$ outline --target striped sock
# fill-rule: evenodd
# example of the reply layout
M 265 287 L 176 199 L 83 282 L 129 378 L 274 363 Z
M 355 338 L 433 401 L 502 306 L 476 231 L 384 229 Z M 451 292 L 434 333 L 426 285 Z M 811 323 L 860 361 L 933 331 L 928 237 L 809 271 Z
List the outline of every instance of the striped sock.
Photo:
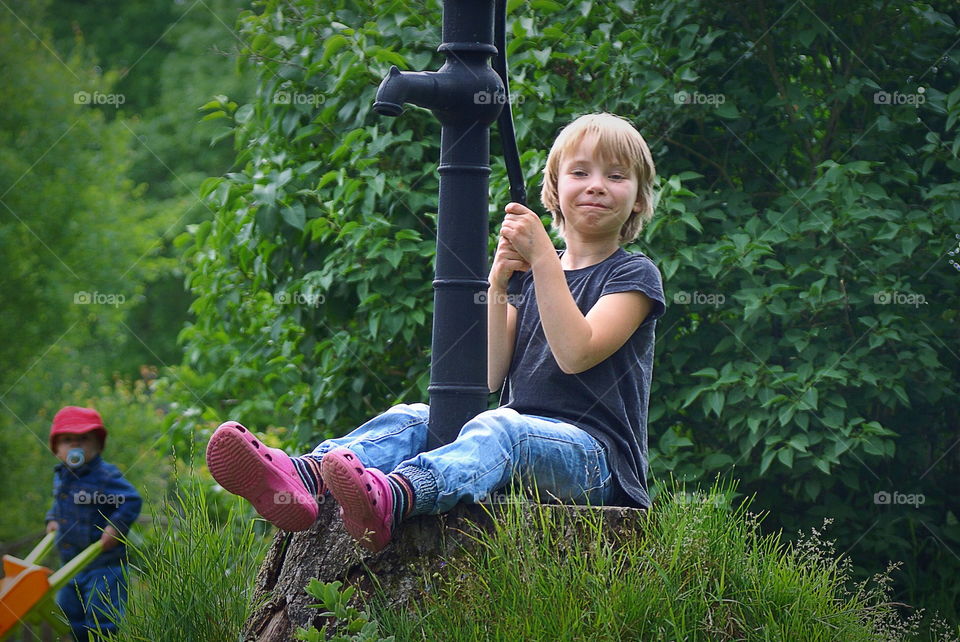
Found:
M 325 490 L 324 484 L 320 475 L 321 463 L 321 456 L 315 455 L 302 455 L 302 456 L 290 458 L 295 467 L 302 482 L 310 494 L 318 498 L 324 494 Z
M 387 475 L 393 497 L 393 523 L 395 525 L 408 516 L 415 503 L 415 497 L 413 488 L 409 481 L 400 474 L 392 473 Z

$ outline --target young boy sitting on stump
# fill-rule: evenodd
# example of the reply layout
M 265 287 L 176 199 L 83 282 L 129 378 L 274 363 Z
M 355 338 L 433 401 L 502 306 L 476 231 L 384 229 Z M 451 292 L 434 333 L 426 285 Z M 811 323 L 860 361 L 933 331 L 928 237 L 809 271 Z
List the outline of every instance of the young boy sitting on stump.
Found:
M 339 503 L 346 530 L 369 550 L 377 552 L 389 543 L 396 524 L 412 515 L 445 513 L 460 501 L 479 502 L 515 480 L 535 483 L 540 493 L 578 504 L 649 507 L 647 484 L 647 414 L 653 362 L 656 320 L 666 311 L 661 276 L 655 264 L 641 252 L 627 253 L 622 246 L 633 241 L 653 215 L 654 162 L 644 139 L 629 122 L 608 113 L 582 116 L 561 131 L 548 156 L 541 198 L 567 248 L 556 250 L 537 214 L 519 203 L 508 204 L 489 278 L 488 304 L 488 386 L 493 393 L 507 381 L 506 404 L 468 420 L 454 442 L 426 452 L 429 406 L 421 403 L 396 405 L 343 437 L 323 441 L 310 453 L 295 458 L 264 445 L 241 424 L 229 420 L 215 431 L 206 449 L 210 473 L 228 491 L 246 497 L 263 517 L 285 531 L 307 530 L 318 517 L 318 499 L 328 490 Z

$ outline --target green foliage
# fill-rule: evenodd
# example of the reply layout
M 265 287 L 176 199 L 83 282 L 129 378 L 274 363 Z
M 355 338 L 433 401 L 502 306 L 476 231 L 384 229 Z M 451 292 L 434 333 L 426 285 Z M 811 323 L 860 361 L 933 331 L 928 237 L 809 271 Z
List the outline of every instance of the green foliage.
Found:
M 950 346 L 958 344 L 955 275 L 941 255 L 951 247 L 957 215 L 960 91 L 953 5 L 868 2 L 851 4 L 774 2 L 754 10 L 712 0 L 689 3 L 510 3 L 510 64 L 518 138 L 530 194 L 556 130 L 581 113 L 604 110 L 630 117 L 649 140 L 662 177 L 658 213 L 635 247 L 653 257 L 664 275 L 669 309 L 660 323 L 650 418 L 652 472 L 698 482 L 721 472 L 735 476 L 763 508 L 777 508 L 768 523 L 795 532 L 828 516 L 837 519 L 839 540 L 856 549 L 867 570 L 903 558 L 913 569 L 899 598 L 954 610 L 960 528 L 947 489 L 958 474 L 956 458 L 941 458 L 955 440 L 960 363 Z M 196 322 L 182 333 L 188 355 L 179 378 L 209 383 L 210 405 L 181 394 L 182 429 L 227 418 L 290 427 L 301 444 L 351 429 L 395 402 L 426 399 L 439 124 L 415 107 L 395 121 L 371 113 L 376 88 L 388 68 L 438 69 L 439 3 L 332 2 L 264 0 L 239 20 L 248 60 L 260 79 L 257 97 L 247 105 L 224 96 L 207 104 L 208 118 L 234 127 L 239 171 L 206 181 L 202 191 L 218 214 L 187 237 Z M 502 162 L 494 158 L 490 223 L 498 225 L 508 189 Z M 877 505 L 874 492 L 924 493 L 922 508 Z
M 202 122 L 197 108 L 221 91 L 244 95 L 249 91 L 247 78 L 234 72 L 236 36 L 230 28 L 244 0 L 210 0 L 200 5 L 177 5 L 166 2 L 138 0 L 117 6 L 80 4 L 61 0 L 52 0 L 42 22 L 51 26 L 52 45 L 63 52 L 83 52 L 83 70 L 114 79 L 111 92 L 123 98 L 119 108 L 109 104 L 94 106 L 106 119 L 117 119 L 129 142 L 123 152 L 127 163 L 125 174 L 137 184 L 143 208 L 158 224 L 153 232 L 143 238 L 150 241 L 150 260 L 137 264 L 143 273 L 142 296 L 131 299 L 126 307 L 126 329 L 140 340 L 129 342 L 111 358 L 110 368 L 130 377 L 141 364 L 165 365 L 179 362 L 183 355 L 175 340 L 186 319 L 190 298 L 183 285 L 184 276 L 173 239 L 189 225 L 210 217 L 211 212 L 197 194 L 202 178 L 229 170 L 233 157 L 229 144 L 209 145 L 210 138 L 219 132 L 216 124 Z
M 309 595 L 321 601 L 313 607 L 327 609 L 319 616 L 333 618 L 337 627 L 343 627 L 344 632 L 328 637 L 328 622 L 319 629 L 313 628 L 309 629 L 299 628 L 295 635 L 296 639 L 311 642 L 320 642 L 328 639 L 337 642 L 363 642 L 367 641 L 384 642 L 393 642 L 394 637 L 380 638 L 377 620 L 370 620 L 366 611 L 360 611 L 349 604 L 356 588 L 351 586 L 341 591 L 341 582 L 322 583 L 315 579 L 311 579 L 305 590 Z
M 300 441 L 323 425 L 326 433 L 340 432 L 410 394 L 422 399 L 426 393 L 436 190 L 434 167 L 437 149 L 435 124 L 427 113 L 411 114 L 397 134 L 389 124 L 368 118 L 377 79 L 397 57 L 384 43 L 383 29 L 369 28 L 344 35 L 329 12 L 306 11 L 307 20 L 296 13 L 278 18 L 273 6 L 241 17 L 240 28 L 262 80 L 255 103 L 239 106 L 225 98 L 208 103 L 209 117 L 235 124 L 241 171 L 206 181 L 202 190 L 221 211 L 214 221 L 202 223 L 195 228 L 190 285 L 197 298 L 192 308 L 198 321 L 184 332 L 188 367 L 225 374 L 211 385 L 214 396 L 239 400 L 231 415 L 255 423 L 275 422 L 298 429 Z M 407 32 L 425 42 L 434 37 L 432 25 L 420 15 L 408 15 Z M 207 420 L 224 416 L 223 407 L 208 411 Z M 409 64 L 429 63 L 428 56 L 414 56 Z M 359 63 L 361 54 L 374 64 Z
M 0 343 L 1 380 L 10 387 L 50 345 L 66 340 L 72 347 L 93 346 L 108 352 L 133 339 L 122 329 L 122 317 L 141 291 L 140 278 L 151 266 L 148 255 L 155 224 L 138 201 L 138 191 L 126 177 L 126 147 L 131 133 L 119 123 L 106 123 L 102 113 L 79 101 L 76 92 L 109 96 L 114 76 L 97 77 L 85 69 L 81 54 L 61 60 L 40 41 L 48 35 L 40 23 L 25 24 L 8 10 L 0 18 L 0 84 L 11 89 L 0 94 L 0 251 L 4 264 L 4 278 L 0 284 L 0 335 L 6 339 Z M 105 362 L 109 359 L 94 350 L 89 358 Z M 24 11 L 28 21 L 43 5 Z
M 248 612 L 256 574 L 268 543 L 255 529 L 255 522 L 249 519 L 241 499 L 235 498 L 225 519 L 211 517 L 207 504 L 207 496 L 200 484 L 189 485 L 157 510 L 158 522 L 141 542 L 130 542 L 133 572 L 126 613 L 115 639 L 119 641 L 150 640 L 188 640 L 218 642 L 237 639 Z
M 664 492 L 643 519 L 636 535 L 616 537 L 606 532 L 600 511 L 566 511 L 543 505 L 518 502 L 498 506 L 493 533 L 478 530 L 476 552 L 460 552 L 423 586 L 424 593 L 409 613 L 377 609 L 384 627 L 401 639 L 452 640 L 750 640 L 917 640 L 917 617 L 904 621 L 889 600 L 889 576 L 880 574 L 870 582 L 848 587 L 849 559 L 838 556 L 818 529 L 795 546 L 782 543 L 778 535 L 761 535 L 758 517 L 748 512 L 748 503 L 731 504 L 732 486 L 720 484 L 705 493 L 687 492 L 676 486 Z

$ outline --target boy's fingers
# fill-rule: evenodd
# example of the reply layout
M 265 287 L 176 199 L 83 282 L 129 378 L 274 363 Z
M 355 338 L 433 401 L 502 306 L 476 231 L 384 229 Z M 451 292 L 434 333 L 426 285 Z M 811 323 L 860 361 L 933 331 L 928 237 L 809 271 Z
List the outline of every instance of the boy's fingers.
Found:
M 535 214 L 534 212 L 525 206 L 519 203 L 511 202 L 505 207 L 505 211 L 508 215 L 511 214 L 523 215 L 524 214 Z
M 498 253 L 503 260 L 510 261 L 527 261 L 524 257 L 515 251 L 513 250 L 503 250 Z

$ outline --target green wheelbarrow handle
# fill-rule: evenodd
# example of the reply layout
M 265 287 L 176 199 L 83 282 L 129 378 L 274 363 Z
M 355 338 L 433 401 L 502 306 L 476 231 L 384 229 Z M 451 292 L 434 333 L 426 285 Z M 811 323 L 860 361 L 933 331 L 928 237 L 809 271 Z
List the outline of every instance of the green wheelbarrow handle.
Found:
M 50 591 L 58 591 L 67 584 L 80 572 L 101 553 L 103 546 L 99 540 L 90 545 L 61 568 L 49 576 Z

